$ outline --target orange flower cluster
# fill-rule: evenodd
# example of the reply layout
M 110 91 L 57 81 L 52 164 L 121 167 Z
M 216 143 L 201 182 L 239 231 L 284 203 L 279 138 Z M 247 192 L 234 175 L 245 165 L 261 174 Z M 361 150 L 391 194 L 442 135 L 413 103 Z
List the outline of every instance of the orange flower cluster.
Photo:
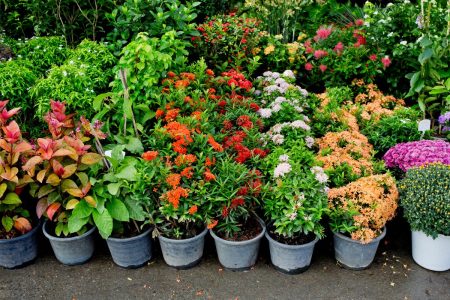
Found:
M 346 212 L 353 215 L 353 225 L 358 228 L 351 233 L 351 238 L 366 243 L 370 242 L 380 234 L 387 221 L 391 220 L 395 215 L 399 193 L 394 179 L 389 174 L 375 175 L 362 178 L 347 185 L 339 188 L 331 189 L 328 193 L 329 209 Z
M 193 142 L 189 128 L 185 125 L 175 121 L 167 124 L 164 128 L 170 136 L 170 137 L 174 139 L 175 141 L 172 145 L 174 151 L 180 154 L 186 154 L 187 150 L 186 146 Z
M 170 190 L 164 194 L 163 195 L 162 197 L 167 199 L 168 202 L 172 204 L 175 209 L 179 209 L 178 208 L 181 196 L 182 197 L 186 198 L 189 194 L 189 190 L 181 187 L 177 187 L 171 190 Z
M 196 162 L 197 159 L 195 155 L 191 154 L 181 154 L 177 156 L 175 160 L 175 165 L 179 167 L 181 166 L 188 165 L 189 165 Z
M 198 209 L 197 205 L 193 205 L 188 211 L 190 215 L 191 215 L 195 214 L 198 210 Z
M 355 104 L 360 104 L 360 106 L 354 105 L 351 109 L 351 113 L 356 114 L 361 114 L 361 117 L 366 120 L 371 120 L 378 121 L 381 117 L 385 116 L 389 116 L 393 114 L 394 110 L 398 109 L 405 105 L 404 99 L 398 99 L 392 96 L 388 95 L 384 95 L 378 88 L 375 84 L 370 84 L 364 85 L 364 81 L 358 80 L 360 81 L 354 81 L 352 85 L 357 85 L 365 90 L 365 93 L 358 94 L 355 98 Z M 360 110 L 361 107 L 362 113 Z
M 319 147 L 319 152 L 317 159 L 323 163 L 323 167 L 325 170 L 334 168 L 346 162 L 352 169 L 355 174 L 363 175 L 363 171 L 370 173 L 373 171 L 373 166 L 371 160 L 373 148 L 366 137 L 357 131 L 345 131 L 341 132 L 328 132 L 323 138 L 316 140 Z
M 223 152 L 223 148 L 219 143 L 218 144 L 210 134 L 208 137 L 208 142 L 215 151 L 219 152 Z
M 147 161 L 151 161 L 157 157 L 158 153 L 157 151 L 147 151 L 142 154 L 142 158 Z
M 350 131 L 359 131 L 359 127 L 357 119 L 348 109 L 344 108 L 340 108 L 336 110 L 337 111 L 331 113 L 331 118 L 333 121 L 341 123 L 347 125 Z M 321 100 L 321 104 L 319 109 L 319 113 L 324 111 L 326 106 L 330 103 L 330 100 L 326 92 L 321 94 L 317 94 L 316 96 Z
M 179 174 L 171 173 L 173 174 L 169 174 L 166 179 L 167 184 L 169 184 L 174 190 L 180 183 L 181 179 L 181 175 Z
M 188 167 L 184 168 L 180 174 L 183 178 L 184 177 L 188 179 L 191 179 L 193 175 L 193 168 L 191 167 Z
M 212 173 L 211 172 L 207 167 L 206 170 L 204 173 L 204 177 L 207 182 L 212 181 L 216 179 L 215 175 Z

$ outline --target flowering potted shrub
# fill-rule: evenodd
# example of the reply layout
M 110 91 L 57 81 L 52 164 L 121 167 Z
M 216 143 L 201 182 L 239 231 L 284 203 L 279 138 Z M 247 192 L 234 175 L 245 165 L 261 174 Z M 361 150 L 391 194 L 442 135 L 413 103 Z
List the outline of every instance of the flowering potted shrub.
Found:
M 439 163 L 433 163 L 425 166 L 409 168 L 404 179 L 399 183 L 400 199 L 400 203 L 404 210 L 404 215 L 411 227 L 412 233 L 412 255 L 417 264 L 425 268 L 435 271 L 448 271 L 450 268 L 450 198 L 450 189 L 448 188 L 450 181 L 450 166 Z
M 270 179 L 265 186 L 263 194 L 264 210 L 266 215 L 270 221 L 266 235 L 268 240 L 272 264 L 283 273 L 297 274 L 306 270 L 310 264 L 315 244 L 323 235 L 323 227 L 320 222 L 327 209 L 326 185 L 328 178 L 321 167 L 317 166 L 314 153 L 305 146 L 303 142 L 293 142 L 288 149 L 277 148 L 266 158 L 268 175 Z
M 330 225 L 334 235 L 335 256 L 337 261 L 346 268 L 355 269 L 363 269 L 369 267 L 373 260 L 380 241 L 386 234 L 385 224 L 394 217 L 397 208 L 398 192 L 394 179 L 388 174 L 376 175 L 361 178 L 345 186 L 338 188 L 330 189 L 328 193 L 328 203 L 329 209 Z
M 23 168 L 34 181 L 31 185 L 30 194 L 38 199 L 36 211 L 38 217 L 46 216 L 47 220 L 44 224 L 43 229 L 44 235 L 49 239 L 58 261 L 68 265 L 80 264 L 85 262 L 92 256 L 94 248 L 93 235 L 95 229 L 94 222 L 98 226 L 108 226 L 105 222 L 105 212 L 97 211 L 98 203 L 92 196 L 92 184 L 88 174 L 90 168 L 100 162 L 102 156 L 96 152 L 90 151 L 91 145 L 85 145 L 83 141 L 89 140 L 88 136 L 94 136 L 97 141 L 106 136 L 100 131 L 101 123 L 97 122 L 93 127 L 84 117 L 76 128 L 73 114 L 68 116 L 65 112 L 65 104 L 60 102 L 51 101 L 51 110 L 45 117 L 51 137 L 38 139 L 33 155 L 27 161 Z
M 1 220 L 0 229 L 0 266 L 8 268 L 12 268 L 19 267 L 28 263 L 35 259 L 37 255 L 37 243 L 38 223 L 33 221 L 32 217 L 24 201 L 25 197 L 22 191 L 32 180 L 29 175 L 22 173 L 21 166 L 27 158 L 27 154 L 32 150 L 32 146 L 27 142 L 23 140 L 21 131 L 18 125 L 15 121 L 8 121 L 8 119 L 17 114 L 20 109 L 16 108 L 8 111 L 6 108 L 8 101 L 0 101 L 0 125 L 3 133 L 0 137 L 0 159 L 1 163 L 0 170 L 0 216 Z
M 208 221 L 208 226 L 211 235 L 214 239 L 219 260 L 222 266 L 228 269 L 237 271 L 242 270 L 247 270 L 255 264 L 258 256 L 259 246 L 266 229 L 264 222 L 257 216 L 255 210 L 257 209 L 262 186 L 261 177 L 262 174 L 257 170 L 250 170 L 243 163 L 238 163 L 231 158 L 227 158 L 216 161 L 216 174 L 215 185 L 209 189 L 206 196 L 209 204 L 209 210 L 207 211 Z
M 200 262 L 203 252 L 204 238 L 207 232 L 205 215 L 208 208 L 206 196 L 215 184 L 216 176 L 214 169 L 215 162 L 223 153 L 223 147 L 208 133 L 212 131 L 211 125 L 207 122 L 208 114 L 196 109 L 196 105 L 202 105 L 202 101 L 196 101 L 189 97 L 192 101 L 190 106 L 176 106 L 175 102 L 169 103 L 157 110 L 158 123 L 154 127 L 149 135 L 145 144 L 149 151 L 155 155 L 159 154 L 156 159 L 163 161 L 158 168 L 162 175 L 159 184 L 154 190 L 159 195 L 156 205 L 156 212 L 153 219 L 166 263 L 171 266 L 178 268 L 189 268 Z M 177 87 L 172 92 L 176 93 Z
M 322 163 L 325 170 L 330 178 L 330 187 L 340 187 L 357 179 L 372 174 L 374 168 L 372 160 L 372 147 L 365 136 L 354 130 L 349 130 L 340 132 L 329 132 L 323 137 L 317 140 L 319 151 L 316 158 Z
M 450 143 L 439 140 L 423 140 L 404 143 L 400 143 L 389 149 L 383 157 L 386 167 L 391 168 L 397 168 L 404 172 L 413 167 L 419 167 L 429 163 L 438 162 L 446 165 L 450 165 Z

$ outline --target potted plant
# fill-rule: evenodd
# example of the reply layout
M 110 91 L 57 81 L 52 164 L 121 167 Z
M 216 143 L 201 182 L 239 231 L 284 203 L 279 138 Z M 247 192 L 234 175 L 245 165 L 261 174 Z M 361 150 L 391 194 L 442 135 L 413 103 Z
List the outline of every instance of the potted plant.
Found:
M 147 217 L 154 215 L 147 212 L 154 212 L 157 194 L 154 190 L 158 184 L 158 176 L 162 161 L 155 159 L 158 153 L 149 151 L 144 153 L 142 159 L 124 155 L 122 144 L 114 147 L 108 159 L 110 163 L 110 168 L 95 185 L 94 192 L 94 198 L 104 203 L 104 207 L 110 214 L 113 225 L 105 228 L 98 227 L 100 234 L 106 241 L 114 262 L 118 265 L 125 268 L 136 268 L 142 266 L 152 258 L 152 220 Z
M 310 264 L 315 244 L 324 234 L 324 229 L 321 223 L 322 218 L 327 209 L 326 185 L 328 178 L 323 169 L 316 164 L 313 152 L 308 150 L 302 142 L 291 143 L 289 149 L 277 148 L 266 158 L 269 181 L 264 188 L 263 198 L 265 214 L 269 220 L 268 229 L 265 234 L 269 242 L 270 255 L 272 263 L 277 270 L 289 274 L 297 274 L 307 270 Z
M 30 144 L 22 139 L 21 131 L 18 124 L 14 120 L 8 123 L 8 119 L 17 113 L 20 109 L 16 108 L 8 111 L 6 108 L 8 101 L 0 101 L 0 125 L 3 133 L 0 137 L 0 214 L 1 221 L 0 228 L 0 266 L 7 268 L 14 268 L 22 266 L 34 260 L 37 256 L 37 248 L 38 222 L 33 222 L 31 215 L 23 201 L 24 197 L 22 191 L 32 180 L 28 175 L 24 174 L 21 169 L 21 165 L 32 148 Z
M 400 203 L 404 210 L 404 215 L 411 227 L 412 233 L 412 255 L 416 263 L 425 268 L 435 271 L 446 271 L 450 269 L 450 193 L 449 185 L 450 181 L 450 166 L 439 163 L 435 163 L 424 166 L 412 168 L 408 170 L 405 177 L 399 184 L 400 198 Z
M 264 235 L 266 228 L 265 224 L 262 219 L 257 216 L 256 212 L 262 187 L 261 172 L 257 170 L 250 170 L 243 164 L 237 163 L 231 158 L 225 158 L 217 161 L 215 170 L 217 175 L 216 180 L 216 184 L 209 189 L 207 196 L 210 207 L 208 211 L 208 226 L 211 235 L 214 239 L 219 260 L 222 266 L 228 269 L 236 271 L 246 270 L 252 267 L 256 262 L 258 255 L 260 243 Z
M 105 213 L 96 209 L 100 206 L 92 196 L 91 190 L 92 184 L 88 173 L 91 167 L 99 163 L 102 158 L 100 154 L 88 150 L 92 147 L 83 143 L 88 140 L 88 136 L 94 136 L 96 140 L 106 137 L 100 131 L 101 123 L 97 122 L 90 132 L 87 128 L 88 121 L 83 118 L 76 128 L 73 115 L 65 115 L 65 103 L 51 101 L 51 110 L 45 117 L 51 136 L 47 138 L 39 138 L 33 156 L 29 158 L 23 168 L 35 182 L 31 184 L 30 194 L 38 199 L 36 211 L 38 217 L 46 216 L 47 220 L 44 224 L 43 229 L 44 235 L 48 238 L 58 260 L 66 265 L 74 265 L 84 263 L 92 256 L 94 248 L 93 234 L 95 230 L 94 222 L 98 224 L 105 223 Z
M 375 256 L 380 240 L 385 236 L 386 232 L 385 224 L 394 217 L 397 208 L 398 192 L 395 181 L 390 174 L 384 174 L 382 175 L 375 175 L 361 178 L 340 188 L 330 189 L 328 193 L 328 203 L 329 209 L 330 225 L 334 235 L 334 240 L 335 258 L 341 265 L 347 268 L 358 270 L 366 268 L 371 264 Z
M 169 266 L 181 269 L 189 268 L 199 263 L 203 254 L 204 240 L 207 230 L 205 222 L 205 213 L 208 209 L 206 198 L 212 185 L 215 185 L 216 176 L 213 169 L 215 161 L 222 155 L 223 149 L 208 132 L 212 130 L 207 119 L 208 115 L 200 111 L 185 112 L 173 104 L 167 104 L 166 106 L 158 110 L 158 122 L 154 127 L 146 140 L 146 147 L 158 156 L 155 160 L 155 168 L 151 172 L 160 172 L 159 185 L 153 190 L 158 195 L 155 206 L 157 210 L 152 218 L 159 240 L 164 259 Z M 188 109 L 195 109 L 194 104 Z

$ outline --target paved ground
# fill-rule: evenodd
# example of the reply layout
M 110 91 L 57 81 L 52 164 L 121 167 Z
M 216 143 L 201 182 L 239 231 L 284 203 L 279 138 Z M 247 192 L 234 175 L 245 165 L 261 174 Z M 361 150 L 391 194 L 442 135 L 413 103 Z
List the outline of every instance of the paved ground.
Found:
M 375 261 L 369 269 L 361 271 L 351 271 L 338 267 L 333 258 L 330 239 L 323 240 L 318 244 L 310 269 L 301 275 L 285 275 L 273 270 L 268 261 L 267 245 L 263 244 L 258 262 L 254 268 L 247 272 L 232 272 L 222 269 L 216 258 L 213 243 L 208 236 L 205 257 L 200 265 L 189 270 L 179 271 L 166 266 L 163 261 L 160 253 L 155 253 L 155 258 L 145 267 L 134 270 L 123 269 L 114 265 L 103 242 L 99 241 L 96 253 L 91 261 L 81 266 L 69 267 L 59 264 L 45 243 L 41 246 L 43 252 L 34 264 L 18 270 L 8 270 L 0 269 L 0 299 L 164 299 L 435 299 L 450 300 L 450 272 L 441 273 L 428 271 L 415 264 L 409 254 L 409 233 L 390 233 L 388 228 L 388 235 L 380 248 Z

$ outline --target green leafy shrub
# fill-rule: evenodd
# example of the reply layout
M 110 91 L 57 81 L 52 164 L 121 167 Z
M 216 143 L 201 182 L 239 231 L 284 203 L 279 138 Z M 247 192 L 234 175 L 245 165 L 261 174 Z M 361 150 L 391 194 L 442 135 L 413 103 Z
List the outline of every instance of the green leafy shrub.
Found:
M 418 129 L 418 125 L 417 120 L 419 119 L 416 111 L 406 108 L 399 111 L 395 111 L 393 115 L 382 118 L 377 122 L 369 122 L 362 131 L 362 132 L 368 139 L 370 143 L 374 146 L 374 150 L 381 156 L 385 153 L 392 147 L 399 143 L 419 140 L 421 137 L 421 133 Z
M 409 169 L 404 179 L 399 183 L 400 199 L 401 206 L 404 208 L 404 214 L 411 227 L 412 230 L 422 231 L 426 234 L 435 238 L 440 234 L 450 236 L 450 165 L 432 164 L 425 167 L 413 168 Z
M 95 96 L 105 90 L 112 77 L 112 67 L 115 62 L 114 56 L 110 53 L 105 45 L 90 41 L 85 40 L 76 48 L 62 66 L 54 66 L 49 72 L 47 78 L 39 79 L 30 91 L 32 99 L 34 100 L 37 108 L 37 115 L 41 116 L 49 109 L 49 99 L 59 99 L 65 101 L 68 107 L 74 111 L 83 111 L 87 117 L 91 117 L 94 112 L 92 102 Z
M 37 75 L 33 71 L 29 63 L 25 61 L 20 61 L 12 60 L 4 63 L 0 63 L 0 100 L 10 100 L 11 106 L 20 107 L 22 111 L 19 117 L 23 130 L 27 131 L 30 130 L 29 124 L 29 120 L 33 118 L 33 104 L 30 99 L 29 92 L 30 88 L 33 86 L 37 79 Z
M 38 73 L 44 74 L 52 65 L 61 65 L 65 60 L 68 54 L 69 50 L 65 45 L 65 40 L 61 37 L 36 37 L 25 41 L 22 45 L 21 43 L 20 49 L 17 53 L 17 58 L 27 60 L 31 63 L 34 70 Z
M 180 38 L 186 38 L 193 34 L 196 34 L 194 21 L 197 16 L 194 8 L 201 4 L 200 2 L 183 1 L 175 0 L 144 0 L 140 1 L 132 0 L 125 0 L 122 4 L 117 6 L 111 13 L 107 14 L 108 19 L 113 28 L 107 35 L 107 40 L 111 42 L 110 47 L 114 50 L 116 55 L 119 55 L 121 49 L 141 32 L 147 32 L 150 37 L 162 37 L 166 32 L 174 31 Z

